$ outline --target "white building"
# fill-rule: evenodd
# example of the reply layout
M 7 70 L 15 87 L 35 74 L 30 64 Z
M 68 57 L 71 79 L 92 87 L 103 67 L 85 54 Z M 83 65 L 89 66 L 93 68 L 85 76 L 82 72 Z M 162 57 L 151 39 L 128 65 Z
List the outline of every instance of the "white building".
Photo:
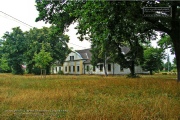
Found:
M 54 65 L 56 66 L 52 66 L 52 73 L 58 73 L 60 70 L 63 71 L 64 74 L 104 74 L 104 67 L 103 63 L 99 63 L 98 65 L 93 67 L 90 62 L 92 54 L 91 55 L 90 49 L 85 49 L 83 50 L 79 50 L 71 52 L 67 57 L 64 62 L 63 65 L 57 64 Z M 106 64 L 107 74 L 129 74 L 130 72 L 129 68 L 124 68 L 119 65 L 120 64 L 114 63 L 108 63 Z M 140 66 L 136 66 L 135 69 L 135 73 L 145 73 Z M 125 54 L 127 53 L 128 49 L 124 47 L 122 50 Z

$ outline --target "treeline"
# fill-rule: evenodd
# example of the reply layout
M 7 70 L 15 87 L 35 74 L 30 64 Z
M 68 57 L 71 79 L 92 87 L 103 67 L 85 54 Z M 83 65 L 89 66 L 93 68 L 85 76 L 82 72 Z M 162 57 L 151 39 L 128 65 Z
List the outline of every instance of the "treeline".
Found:
M 176 58 L 178 78 L 178 81 L 180 81 L 180 49 L 179 45 L 180 37 L 179 30 L 180 32 L 180 20 L 179 16 L 180 12 L 180 2 L 174 1 L 137 1 L 135 2 L 119 1 L 67 1 L 63 2 L 55 1 L 36 1 L 37 5 L 36 5 L 39 15 L 36 21 L 42 20 L 51 24 L 52 23 L 62 32 L 71 24 L 75 22 L 79 22 L 76 28 L 78 31 L 80 41 L 86 39 L 92 43 L 92 62 L 95 66 L 99 62 L 107 62 L 111 57 L 111 62 L 119 63 L 122 66 L 130 69 L 131 72 L 131 76 L 135 76 L 134 70 L 134 66 L 140 64 L 152 72 L 155 68 L 160 68 L 162 61 L 158 58 L 162 58 L 163 54 L 159 55 L 160 51 L 153 53 L 157 50 L 152 50 L 152 48 L 149 50 L 143 48 L 143 45 L 149 41 L 157 39 L 157 35 L 155 31 L 161 31 L 161 37 L 168 35 L 171 37 L 170 42 L 172 45 Z M 153 11 L 146 14 L 143 10 L 148 7 L 152 8 L 163 7 L 168 7 L 172 8 L 172 12 L 162 11 Z M 121 49 L 124 46 L 128 47 L 130 50 L 127 54 L 123 53 Z
M 23 74 L 24 72 L 23 67 L 27 66 L 26 67 L 26 73 L 31 74 L 29 73 L 40 74 L 40 69 L 46 69 L 46 73 L 49 74 L 51 65 L 55 62 L 58 61 L 62 63 L 65 60 L 66 56 L 70 51 L 70 50 L 67 45 L 69 38 L 68 36 L 57 32 L 56 31 L 55 27 L 51 26 L 50 28 L 44 27 L 41 29 L 34 28 L 29 30 L 29 31 L 24 32 L 18 27 L 12 29 L 12 32 L 7 32 L 5 33 L 0 41 L 0 72 L 11 72 L 14 74 Z

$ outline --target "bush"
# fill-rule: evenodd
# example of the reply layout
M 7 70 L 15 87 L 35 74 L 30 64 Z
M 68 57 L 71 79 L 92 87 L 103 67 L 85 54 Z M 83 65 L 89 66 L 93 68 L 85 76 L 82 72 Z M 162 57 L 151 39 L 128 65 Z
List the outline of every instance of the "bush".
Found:
M 168 74 L 164 72 L 163 74 L 162 72 L 162 75 L 166 75 Z
M 24 72 L 24 70 L 23 70 L 21 65 L 17 64 L 13 64 L 12 67 L 12 74 L 18 75 L 22 75 Z
M 128 73 L 127 78 L 140 78 L 140 76 L 136 74 L 132 75 L 133 74 L 129 74 Z
M 58 73 L 60 75 L 64 75 L 64 72 L 60 70 Z
M 36 75 L 40 75 L 41 73 L 41 69 L 37 67 L 35 67 L 32 69 L 32 73 Z

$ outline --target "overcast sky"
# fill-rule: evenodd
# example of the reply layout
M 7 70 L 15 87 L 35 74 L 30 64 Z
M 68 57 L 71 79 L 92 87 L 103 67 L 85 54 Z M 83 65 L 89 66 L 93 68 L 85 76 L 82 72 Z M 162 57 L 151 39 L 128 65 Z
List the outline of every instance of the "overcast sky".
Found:
M 30 26 L 37 27 L 37 28 L 41 28 L 44 26 L 49 27 L 47 26 L 51 26 L 48 24 L 44 24 L 46 23 L 42 21 L 38 22 L 35 22 L 36 17 L 38 16 L 38 12 L 36 9 L 35 4 L 35 0 L 0 0 L 0 37 L 2 37 L 5 32 L 8 31 L 10 32 L 14 27 L 19 27 L 24 31 L 28 31 L 31 27 Z M 76 31 L 77 30 L 74 30 L 75 25 L 70 25 L 69 32 L 65 33 L 70 36 L 70 40 L 68 46 L 74 48 L 74 50 L 84 49 L 86 48 L 90 48 L 90 43 L 87 41 L 80 42 L 77 38 Z M 27 24 L 29 24 L 28 25 L 26 25 L 8 16 L 9 15 L 23 22 Z M 8 15 L 4 15 L 7 14 L 9 14 Z

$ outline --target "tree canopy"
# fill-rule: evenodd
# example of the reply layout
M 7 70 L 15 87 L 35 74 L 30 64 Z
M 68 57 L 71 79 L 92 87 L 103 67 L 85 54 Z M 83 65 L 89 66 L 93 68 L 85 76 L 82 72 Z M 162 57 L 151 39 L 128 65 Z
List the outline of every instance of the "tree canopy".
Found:
M 162 48 L 157 48 L 149 47 L 151 48 L 146 48 L 144 51 L 144 61 L 142 66 L 144 70 L 145 69 L 151 72 L 150 73 L 152 76 L 152 72 L 156 70 L 158 71 L 159 70 L 162 68 L 163 63 L 162 59 L 165 59 L 165 55 Z
M 74 22 L 78 22 L 77 30 L 80 35 L 79 40 L 87 39 L 93 42 L 98 41 L 101 45 L 100 49 L 98 50 L 99 54 L 100 54 L 106 51 L 110 53 L 117 53 L 119 52 L 118 56 L 123 56 L 119 47 L 126 45 L 130 47 L 134 55 L 138 54 L 134 50 L 134 48 L 141 48 L 140 44 L 148 39 L 151 40 L 154 38 L 154 30 L 159 31 L 165 32 L 169 35 L 174 46 L 177 61 L 178 75 L 178 80 L 180 80 L 180 50 L 178 46 L 180 43 L 180 20 L 179 16 L 180 12 L 180 2 L 176 1 L 162 1 L 158 2 L 154 1 L 137 1 L 135 2 L 119 1 L 114 2 L 112 1 L 60 1 L 62 2 L 56 1 L 49 1 L 44 0 L 40 1 L 37 1 L 37 10 L 39 11 L 39 15 L 36 21 L 43 20 L 50 23 L 55 25 L 61 32 L 65 31 L 68 26 Z M 157 15 L 154 17 L 144 17 L 143 12 L 143 7 L 170 7 L 172 10 L 172 17 L 167 17 L 170 14 L 165 11 L 152 12 L 151 15 Z M 117 45 L 116 47 L 109 46 L 113 43 Z M 88 34 L 89 38 L 86 38 Z M 161 17 L 165 15 L 166 17 Z M 111 43 L 107 45 L 106 43 Z M 133 58 L 134 59 L 133 55 L 131 55 Z
M 52 58 L 50 53 L 45 51 L 45 45 L 43 44 L 42 43 L 42 47 L 39 53 L 35 53 L 34 57 L 35 65 L 36 66 L 42 69 L 46 69 L 44 68 L 48 67 L 46 66 L 50 64 L 53 59 L 54 58 Z
M 7 32 L 4 34 L 3 39 L 6 41 L 4 42 L 3 43 L 3 54 L 7 56 L 6 57 L 8 64 L 12 69 L 12 72 L 15 74 L 23 74 L 22 66 L 23 62 L 23 56 L 25 49 L 25 37 L 22 30 L 18 27 L 17 28 L 13 28 L 11 33 Z
M 51 56 L 52 60 L 49 60 L 47 65 L 46 63 L 47 74 L 48 73 L 50 72 L 50 65 L 59 60 L 62 64 L 66 57 L 66 56 L 70 51 L 67 45 L 68 41 L 69 41 L 69 37 L 60 33 L 59 34 L 54 31 L 56 31 L 55 27 L 51 26 L 50 28 L 45 27 L 41 29 L 34 28 L 29 30 L 30 31 L 23 32 L 19 27 L 11 29 L 14 31 L 10 32 L 6 32 L 3 37 L 3 39 L 0 43 L 0 61 L 1 65 L 0 66 L 1 70 L 6 71 L 10 71 L 11 68 L 14 74 L 23 74 L 23 70 L 22 65 L 26 65 L 26 73 L 30 73 L 34 72 L 32 70 L 36 68 L 35 64 L 37 65 L 38 58 L 37 56 L 42 54 L 39 53 L 44 53 L 44 55 L 47 51 L 47 55 Z M 35 61 L 34 56 L 36 56 L 36 60 Z M 49 59 L 50 57 L 45 56 Z M 43 48 L 42 50 L 42 46 L 43 44 Z M 44 67 L 44 65 L 40 67 Z

